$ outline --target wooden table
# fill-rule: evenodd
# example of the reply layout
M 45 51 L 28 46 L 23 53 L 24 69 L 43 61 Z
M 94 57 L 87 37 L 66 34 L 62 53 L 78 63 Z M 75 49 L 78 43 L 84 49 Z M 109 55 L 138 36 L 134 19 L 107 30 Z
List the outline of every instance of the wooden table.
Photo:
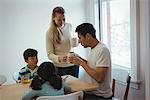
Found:
M 29 90 L 29 84 L 23 84 L 20 83 L 16 84 L 6 85 L 0 86 L 0 100 L 21 100 L 21 98 L 25 92 Z
M 70 76 L 68 77 L 67 77 L 65 82 L 67 83 L 70 88 L 71 86 L 72 91 L 75 91 L 73 92 L 82 90 L 87 91 L 94 90 L 98 87 L 97 86 L 96 84 L 93 84 L 82 81 L 79 79 L 70 75 L 66 75 L 61 78 L 63 78 L 67 76 Z
M 21 100 L 21 98 L 24 94 L 25 92 L 29 90 L 29 84 L 23 84 L 20 83 L 16 84 L 6 85 L 0 86 L 0 100 Z M 69 77 L 65 79 L 67 80 L 65 81 L 69 86 L 70 88 L 71 86 L 72 91 L 87 90 L 92 90 L 97 88 L 97 87 L 96 85 L 87 83 L 82 81 L 77 78 L 73 77 L 74 76 L 69 75 Z M 63 78 L 67 77 L 65 76 L 61 77 Z

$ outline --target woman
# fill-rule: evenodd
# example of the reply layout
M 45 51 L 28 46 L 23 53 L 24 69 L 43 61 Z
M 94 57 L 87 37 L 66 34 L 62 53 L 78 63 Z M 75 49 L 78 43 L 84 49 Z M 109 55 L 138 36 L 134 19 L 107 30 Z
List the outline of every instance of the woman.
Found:
M 48 58 L 53 61 L 55 66 L 56 66 L 58 75 L 62 76 L 63 75 L 68 75 L 66 74 L 72 75 L 76 77 L 78 77 L 79 66 L 74 65 L 67 62 L 67 56 L 71 49 L 71 45 L 70 41 L 71 37 L 71 32 L 72 28 L 71 24 L 67 23 L 65 23 L 65 17 L 64 13 L 65 13 L 64 9 L 61 7 L 57 7 L 53 9 L 51 20 L 51 24 L 46 34 L 46 46 Z

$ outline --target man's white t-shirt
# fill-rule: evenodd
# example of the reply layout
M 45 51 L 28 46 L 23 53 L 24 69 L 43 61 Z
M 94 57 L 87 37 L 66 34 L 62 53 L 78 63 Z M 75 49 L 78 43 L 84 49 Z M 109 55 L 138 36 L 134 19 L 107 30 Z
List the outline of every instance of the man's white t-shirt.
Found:
M 108 67 L 108 69 L 106 73 L 106 75 L 103 81 L 98 83 L 97 81 L 96 81 L 85 72 L 84 76 L 87 76 L 85 77 L 87 82 L 91 83 L 98 84 L 99 87 L 98 87 L 96 91 L 94 91 L 90 92 L 96 95 L 106 97 L 106 98 L 111 96 L 112 95 L 112 91 L 110 87 L 111 75 L 111 60 L 110 53 L 108 49 L 105 45 L 106 44 L 104 44 L 100 42 L 101 43 L 99 43 L 92 49 L 91 50 L 87 61 L 88 61 L 89 66 L 93 68 L 100 67 Z

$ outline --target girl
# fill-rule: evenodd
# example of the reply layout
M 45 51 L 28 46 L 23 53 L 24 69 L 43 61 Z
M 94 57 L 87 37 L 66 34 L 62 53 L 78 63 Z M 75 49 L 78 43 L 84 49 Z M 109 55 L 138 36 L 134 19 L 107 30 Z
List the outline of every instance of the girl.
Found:
M 22 100 L 30 100 L 35 97 L 42 96 L 50 96 L 63 95 L 64 93 L 64 85 L 62 84 L 62 80 L 60 76 L 56 75 L 55 67 L 54 67 L 53 63 L 49 62 L 45 62 L 43 63 L 39 66 L 39 67 L 37 71 L 37 76 L 34 77 L 32 81 L 30 86 L 31 88 L 31 90 L 22 97 Z

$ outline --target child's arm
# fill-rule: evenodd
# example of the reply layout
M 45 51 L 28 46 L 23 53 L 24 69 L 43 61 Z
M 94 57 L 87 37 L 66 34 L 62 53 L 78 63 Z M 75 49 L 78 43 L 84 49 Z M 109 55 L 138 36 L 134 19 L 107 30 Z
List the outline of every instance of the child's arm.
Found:
M 72 93 L 72 91 L 70 87 L 63 81 L 63 83 L 62 83 L 64 87 L 64 93 L 67 94 Z
M 26 72 L 27 71 L 25 67 L 21 68 L 18 74 L 18 79 L 16 81 L 20 83 L 22 79 L 23 75 L 24 76 Z
M 21 78 L 22 76 L 19 71 L 18 77 L 18 81 L 21 81 Z
M 17 71 L 13 73 L 13 79 L 17 82 L 15 83 L 20 83 L 21 79 L 21 76 L 20 71 Z
M 22 100 L 32 100 L 32 98 L 34 98 L 37 94 L 38 91 L 30 90 L 29 92 L 25 94 L 22 98 Z

